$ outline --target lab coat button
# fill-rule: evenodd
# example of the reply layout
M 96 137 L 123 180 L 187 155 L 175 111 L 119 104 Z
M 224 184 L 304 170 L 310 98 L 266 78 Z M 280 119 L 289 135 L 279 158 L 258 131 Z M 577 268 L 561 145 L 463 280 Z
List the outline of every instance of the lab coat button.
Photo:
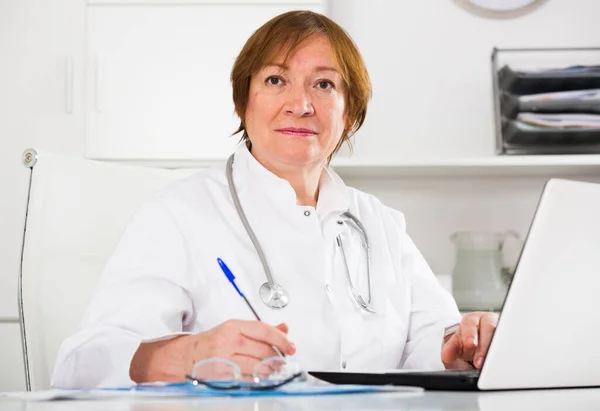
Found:
M 346 369 L 347 364 L 348 363 L 344 360 L 341 365 L 343 369 Z
M 307 216 L 307 217 L 311 215 L 311 212 L 307 210 L 305 212 L 304 210 L 304 215 Z
M 331 293 L 331 288 L 329 284 L 326 284 L 325 288 L 328 293 Z

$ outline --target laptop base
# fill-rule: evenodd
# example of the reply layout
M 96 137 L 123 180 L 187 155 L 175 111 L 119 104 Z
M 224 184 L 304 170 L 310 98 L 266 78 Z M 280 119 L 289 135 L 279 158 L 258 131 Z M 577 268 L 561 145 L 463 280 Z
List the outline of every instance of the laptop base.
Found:
M 428 371 L 377 373 L 328 372 L 324 371 L 309 371 L 308 373 L 314 377 L 327 382 L 335 384 L 380 385 L 392 385 L 415 386 L 421 387 L 427 390 L 464 391 L 478 391 L 477 383 L 479 376 L 479 370 L 447 370 L 443 371 Z

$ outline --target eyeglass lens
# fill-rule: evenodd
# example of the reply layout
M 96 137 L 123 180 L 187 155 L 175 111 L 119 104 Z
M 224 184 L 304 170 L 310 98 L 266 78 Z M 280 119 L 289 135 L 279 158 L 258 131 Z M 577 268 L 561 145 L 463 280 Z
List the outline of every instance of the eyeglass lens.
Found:
M 255 366 L 252 376 L 244 376 L 236 363 L 226 359 L 214 358 L 201 361 L 195 364 L 189 379 L 195 384 L 200 384 L 217 389 L 243 388 L 254 389 L 262 389 L 275 388 L 303 376 L 302 370 L 297 364 L 282 357 L 271 357 L 262 361 Z

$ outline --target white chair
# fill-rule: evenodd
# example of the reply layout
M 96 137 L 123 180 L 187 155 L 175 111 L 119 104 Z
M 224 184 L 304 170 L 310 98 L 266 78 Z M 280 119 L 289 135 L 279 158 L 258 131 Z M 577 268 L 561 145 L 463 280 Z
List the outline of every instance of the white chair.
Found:
M 19 283 L 19 313 L 27 390 L 48 389 L 58 349 L 63 340 L 77 330 L 103 267 L 136 209 L 153 193 L 170 182 L 190 174 L 195 170 L 172 170 L 114 164 L 40 152 L 30 149 L 23 154 L 23 163 L 31 169 Z

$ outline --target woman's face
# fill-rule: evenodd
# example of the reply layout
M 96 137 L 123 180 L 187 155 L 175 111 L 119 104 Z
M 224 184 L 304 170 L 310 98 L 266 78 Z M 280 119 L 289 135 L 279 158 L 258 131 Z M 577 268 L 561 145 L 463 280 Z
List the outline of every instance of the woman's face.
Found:
M 345 102 L 342 78 L 335 65 L 330 44 L 324 36 L 316 35 L 306 40 L 293 50 L 284 66 L 284 56 L 280 55 L 252 77 L 245 119 L 245 125 L 252 144 L 252 154 L 264 166 L 272 171 L 289 171 L 323 164 L 338 144 L 345 127 Z

